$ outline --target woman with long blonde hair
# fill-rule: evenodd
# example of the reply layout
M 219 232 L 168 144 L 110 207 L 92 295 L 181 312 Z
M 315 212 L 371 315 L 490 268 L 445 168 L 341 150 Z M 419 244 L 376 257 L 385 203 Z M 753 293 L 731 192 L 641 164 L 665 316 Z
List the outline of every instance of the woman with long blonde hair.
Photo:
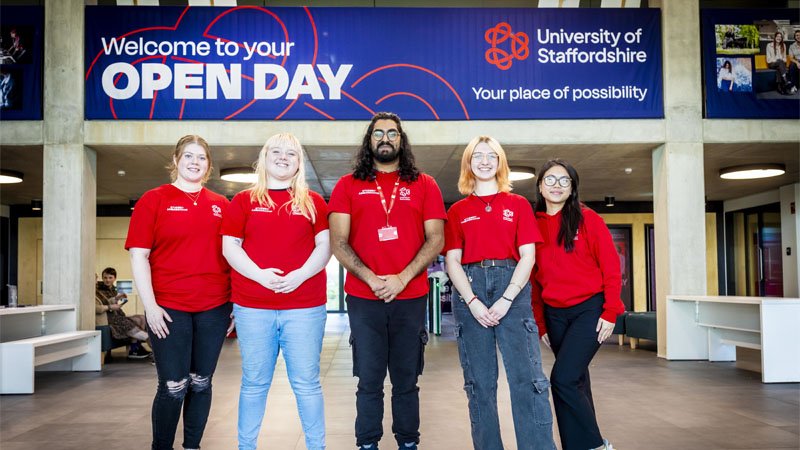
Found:
M 496 347 L 500 348 L 509 384 L 517 449 L 530 450 L 555 450 L 548 389 L 550 385 L 542 370 L 537 328 L 530 304 L 531 286 L 528 280 L 535 261 L 535 243 L 542 241 L 531 206 L 525 198 L 511 193 L 510 170 L 504 150 L 493 137 L 477 136 L 467 146 L 463 154 L 458 188 L 467 197 L 457 202 L 449 209 L 445 244 L 446 268 L 452 282 L 458 293 L 458 298 L 453 304 L 458 347 L 469 407 L 473 445 L 476 450 L 500 450 L 504 448 L 501 437 L 497 407 L 497 390 L 498 368 Z
M 238 428 L 239 449 L 255 449 L 278 354 L 283 353 L 290 383 L 295 394 L 307 449 L 325 449 L 324 407 L 319 375 L 319 363 L 326 318 L 326 275 L 324 269 L 331 255 L 326 204 L 321 195 L 309 190 L 305 178 L 303 151 L 299 141 L 292 134 L 278 134 L 269 138 L 261 150 L 255 165 L 258 181 L 249 189 L 238 193 L 231 202 L 220 232 L 223 236 L 223 253 L 234 270 L 232 274 L 232 297 L 237 334 L 242 358 L 242 385 L 240 390 Z

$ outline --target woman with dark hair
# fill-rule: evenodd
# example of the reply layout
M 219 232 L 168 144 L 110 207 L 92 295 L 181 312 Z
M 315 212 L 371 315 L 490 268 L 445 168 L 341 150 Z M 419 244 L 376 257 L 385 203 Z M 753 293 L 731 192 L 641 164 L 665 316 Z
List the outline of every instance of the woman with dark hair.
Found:
M 551 376 L 553 399 L 563 450 L 609 449 L 613 448 L 602 436 L 597 425 L 591 391 L 588 367 L 599 347 L 612 333 L 616 317 L 625 311 L 620 297 L 621 289 L 620 262 L 609 230 L 600 216 L 580 203 L 578 192 L 579 178 L 574 168 L 564 160 L 547 161 L 538 173 L 535 211 L 536 221 L 545 242 L 536 244 L 536 262 L 532 278 L 532 304 L 540 336 L 546 345 L 552 349 L 556 357 Z
M 774 33 L 772 42 L 766 46 L 766 61 L 768 67 L 775 70 L 775 80 L 776 88 L 779 93 L 789 95 L 793 94 L 798 91 L 790 82 L 787 77 L 787 52 L 782 31 L 778 31 Z
M 127 294 L 118 292 L 115 284 L 117 273 L 113 267 L 106 267 L 102 273 L 102 280 L 97 282 L 95 294 L 96 326 L 107 325 L 114 339 L 123 340 L 131 340 L 128 359 L 144 359 L 151 355 L 140 343 L 149 339 L 146 331 L 146 320 L 144 315 L 138 314 L 127 316 L 121 307 L 127 300 Z M 110 349 L 107 357 L 110 358 Z
M 734 83 L 734 78 L 732 72 L 732 67 L 730 61 L 726 60 L 723 65 L 719 72 L 720 86 L 720 90 L 726 91 L 732 91 Z
M 232 329 L 230 294 L 230 267 L 222 255 L 221 222 L 229 202 L 226 198 L 203 187 L 212 170 L 209 148 L 205 140 L 198 135 L 186 135 L 178 141 L 169 166 L 172 182 L 149 191 L 138 201 L 132 215 L 125 247 L 129 250 L 135 284 L 144 308 L 158 376 L 158 385 L 152 409 L 152 450 L 172 449 L 177 426 L 183 409 L 183 449 L 199 449 L 211 405 L 212 378 L 226 334 Z
M 449 209 L 444 251 L 448 273 L 459 295 L 453 305 L 459 353 L 470 414 L 473 445 L 476 450 L 503 450 L 497 406 L 498 346 L 502 355 L 510 392 L 517 450 L 554 450 L 548 380 L 543 373 L 537 327 L 527 300 L 530 296 L 530 273 L 535 261 L 535 244 L 543 240 L 534 222 L 532 208 L 524 197 L 511 193 L 510 171 L 504 150 L 493 137 L 479 135 L 469 143 L 463 153 L 458 188 L 467 197 L 457 202 Z

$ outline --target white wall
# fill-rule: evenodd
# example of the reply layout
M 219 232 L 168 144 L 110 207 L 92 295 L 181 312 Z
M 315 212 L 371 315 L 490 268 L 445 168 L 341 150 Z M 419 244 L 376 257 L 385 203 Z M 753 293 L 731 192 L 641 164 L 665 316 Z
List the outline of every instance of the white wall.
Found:
M 782 261 L 784 297 L 800 297 L 800 290 L 798 284 L 800 277 L 800 268 L 798 265 L 798 242 L 800 242 L 800 214 L 797 209 L 800 205 L 800 183 L 780 187 L 781 219 Z M 787 255 L 787 249 L 790 249 L 792 255 Z M 794 212 L 792 212 L 792 203 L 794 206 Z
M 778 189 L 729 200 L 723 202 L 724 213 L 766 205 L 780 202 L 780 194 Z

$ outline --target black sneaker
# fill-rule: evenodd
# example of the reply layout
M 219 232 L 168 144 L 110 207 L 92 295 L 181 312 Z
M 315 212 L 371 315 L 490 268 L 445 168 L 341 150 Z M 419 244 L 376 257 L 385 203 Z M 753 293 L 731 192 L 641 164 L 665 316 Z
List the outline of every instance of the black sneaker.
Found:
M 127 357 L 129 358 L 127 359 L 144 359 L 148 358 L 151 354 L 151 352 L 149 352 L 142 347 L 141 346 L 136 349 L 129 352 Z

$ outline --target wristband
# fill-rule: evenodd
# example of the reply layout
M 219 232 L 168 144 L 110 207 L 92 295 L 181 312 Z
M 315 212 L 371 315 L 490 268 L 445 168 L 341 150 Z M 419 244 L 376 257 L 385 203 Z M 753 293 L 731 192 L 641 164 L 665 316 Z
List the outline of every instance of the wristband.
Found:
M 467 306 L 469 307 L 472 302 L 479 297 L 476 295 L 474 295 L 470 300 L 466 302 Z
M 503 299 L 511 303 L 513 303 L 513 300 L 508 298 L 503 295 L 502 297 L 501 295 L 501 299 Z

